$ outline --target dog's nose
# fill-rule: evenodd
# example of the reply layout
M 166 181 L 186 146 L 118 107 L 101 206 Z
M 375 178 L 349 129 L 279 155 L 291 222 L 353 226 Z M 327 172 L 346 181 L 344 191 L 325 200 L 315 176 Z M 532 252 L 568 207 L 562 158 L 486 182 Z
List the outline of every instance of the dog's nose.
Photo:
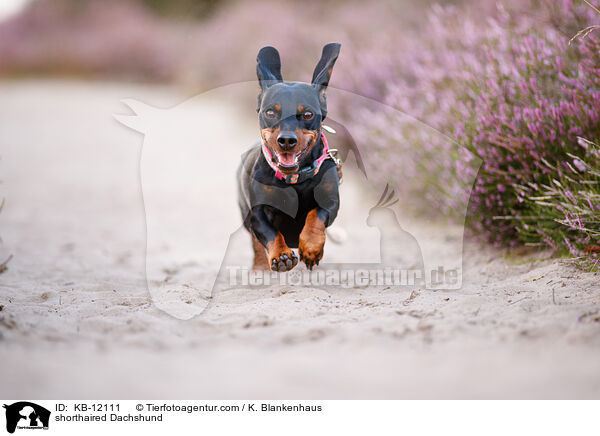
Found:
M 277 137 L 277 141 L 282 150 L 290 150 L 294 147 L 295 147 L 298 141 L 298 139 L 296 135 L 292 133 L 282 133 Z

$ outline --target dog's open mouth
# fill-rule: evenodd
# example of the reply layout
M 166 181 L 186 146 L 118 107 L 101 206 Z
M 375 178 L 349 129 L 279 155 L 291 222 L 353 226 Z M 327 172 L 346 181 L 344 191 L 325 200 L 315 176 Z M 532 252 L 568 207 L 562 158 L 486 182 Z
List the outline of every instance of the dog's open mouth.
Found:
M 299 164 L 306 150 L 305 149 L 298 152 L 294 151 L 285 152 L 281 151 L 281 152 L 275 151 L 272 153 L 274 162 L 282 172 L 288 172 L 288 173 L 297 171 L 299 167 Z

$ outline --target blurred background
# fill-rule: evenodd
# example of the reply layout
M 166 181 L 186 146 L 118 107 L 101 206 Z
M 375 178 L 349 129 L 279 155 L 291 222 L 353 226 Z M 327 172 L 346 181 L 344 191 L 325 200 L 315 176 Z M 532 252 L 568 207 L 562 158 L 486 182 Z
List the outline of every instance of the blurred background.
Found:
M 240 397 L 454 397 L 597 398 L 599 357 L 600 171 L 600 11 L 594 0 L 317 1 L 165 0 L 0 0 L 0 197 L 6 200 L 0 216 L 0 345 L 5 346 L 0 384 L 3 396 L 58 397 Z M 395 110 L 391 113 L 341 97 L 329 100 L 329 117 L 352 128 L 353 139 L 368 152 L 367 171 L 376 185 L 394 179 L 401 202 L 434 250 L 462 239 L 462 213 L 468 205 L 469 248 L 464 289 L 454 292 L 424 292 L 403 288 L 383 292 L 366 288 L 329 291 L 299 287 L 292 290 L 280 287 L 227 293 L 204 314 L 185 323 L 170 317 L 152 305 L 145 282 L 146 224 L 140 185 L 141 136 L 116 122 L 112 114 L 129 112 L 120 100 L 143 101 L 147 108 L 172 108 L 187 100 L 178 115 L 197 131 L 256 138 L 255 98 L 234 109 L 235 101 L 188 100 L 216 87 L 255 80 L 256 55 L 261 47 L 272 44 L 281 51 L 284 80 L 308 81 L 324 44 L 334 40 L 343 44 L 329 87 L 369 98 Z M 181 304 L 208 297 L 189 287 Z M 160 270 L 165 282 L 179 271 Z M 398 123 L 397 113 L 405 114 L 412 122 Z M 199 265 L 177 265 L 195 274 Z
M 600 21 L 600 13 L 591 2 L 583 0 L 384 1 L 375 3 L 335 0 L 295 2 L 215 0 L 7 0 L 2 3 L 0 30 L 0 76 L 5 78 L 50 77 L 175 85 L 188 96 L 234 82 L 255 80 L 255 56 L 260 47 L 274 44 L 282 54 L 284 79 L 307 81 L 324 42 L 340 41 L 343 48 L 331 85 L 387 104 L 446 135 L 451 141 L 439 141 L 410 126 L 394 126 L 384 115 L 346 106 L 343 101 L 333 102 L 338 119 L 361 112 L 363 140 L 368 138 L 379 173 L 402 172 L 411 183 L 403 184 L 408 194 L 422 199 L 422 208 L 439 207 L 446 217 L 462 207 L 455 200 L 470 194 L 474 160 L 484 160 L 470 204 L 470 230 L 498 246 L 530 245 L 548 247 L 574 257 L 594 255 L 598 232 L 591 228 L 597 213 L 597 189 L 576 198 L 565 206 L 560 202 L 575 189 L 546 183 L 555 178 L 575 187 L 583 174 L 578 168 L 597 168 L 598 163 L 590 148 L 597 149 L 598 125 L 598 47 L 593 25 Z M 420 165 L 404 165 L 400 156 L 409 152 Z M 538 201 L 536 197 L 552 197 L 551 207 Z M 543 220 L 526 221 L 523 216 L 543 216 Z M 514 159 L 516 147 L 528 151 Z M 540 168 L 540 156 L 548 163 Z M 533 188 L 527 182 L 543 184 Z M 542 223 L 542 230 L 531 226 Z M 582 225 L 568 225 L 575 220 Z

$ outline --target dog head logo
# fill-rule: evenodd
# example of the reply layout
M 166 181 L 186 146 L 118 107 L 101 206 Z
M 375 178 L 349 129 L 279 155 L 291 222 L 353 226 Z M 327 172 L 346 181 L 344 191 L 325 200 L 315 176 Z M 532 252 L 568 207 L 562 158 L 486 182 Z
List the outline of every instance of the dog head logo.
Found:
M 6 415 L 6 428 L 9 433 L 14 433 L 16 429 L 48 429 L 50 416 L 51 412 L 45 408 L 34 403 L 23 401 L 4 406 Z

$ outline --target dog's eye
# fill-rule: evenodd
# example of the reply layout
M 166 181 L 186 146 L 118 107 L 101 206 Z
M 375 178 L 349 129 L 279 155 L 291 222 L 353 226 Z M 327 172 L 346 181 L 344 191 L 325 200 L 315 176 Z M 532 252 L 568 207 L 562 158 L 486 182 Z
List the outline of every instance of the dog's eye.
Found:
M 309 120 L 313 118 L 313 113 L 310 111 L 305 111 L 302 116 L 305 120 Z
M 265 114 L 268 118 L 275 118 L 276 114 L 274 110 L 270 109 L 266 111 Z

